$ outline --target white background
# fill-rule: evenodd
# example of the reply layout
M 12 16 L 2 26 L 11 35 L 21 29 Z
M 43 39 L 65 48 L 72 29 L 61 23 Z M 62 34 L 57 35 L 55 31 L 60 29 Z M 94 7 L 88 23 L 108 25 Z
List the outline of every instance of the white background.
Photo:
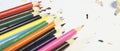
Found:
M 64 22 L 67 24 L 63 27 L 63 31 L 65 30 L 66 32 L 71 29 L 78 26 L 83 25 L 85 25 L 85 27 L 74 36 L 76 37 L 77 35 L 78 39 L 67 49 L 65 50 L 68 51 L 120 51 L 120 15 L 116 16 L 114 14 L 115 9 L 111 7 L 111 3 L 116 0 L 103 0 L 103 7 L 102 7 L 97 4 L 96 4 L 95 0 L 53 0 L 53 2 L 49 2 L 49 0 L 42 0 L 42 6 L 45 8 L 50 6 L 51 8 L 52 6 L 52 10 L 50 11 L 46 11 L 49 12 L 58 14 L 58 13 L 61 8 L 63 11 L 63 15 L 59 15 L 62 16 L 66 19 L 65 20 Z M 1 11 L 20 5 L 26 3 L 30 1 L 35 1 L 33 0 L 29 0 L 26 2 L 24 2 L 20 0 L 0 0 L 0 11 Z M 103 40 L 104 42 L 102 43 L 97 40 Z M 88 19 L 86 19 L 86 14 L 88 14 Z

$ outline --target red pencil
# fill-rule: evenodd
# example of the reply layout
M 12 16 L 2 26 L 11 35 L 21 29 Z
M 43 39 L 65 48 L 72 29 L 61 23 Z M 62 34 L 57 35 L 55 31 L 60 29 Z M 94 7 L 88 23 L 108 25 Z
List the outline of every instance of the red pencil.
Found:
M 30 2 L 25 4 L 9 9 L 1 12 L 0 13 L 0 19 L 2 19 L 6 17 L 11 16 L 18 13 L 31 9 L 32 9 L 33 5 L 32 2 Z

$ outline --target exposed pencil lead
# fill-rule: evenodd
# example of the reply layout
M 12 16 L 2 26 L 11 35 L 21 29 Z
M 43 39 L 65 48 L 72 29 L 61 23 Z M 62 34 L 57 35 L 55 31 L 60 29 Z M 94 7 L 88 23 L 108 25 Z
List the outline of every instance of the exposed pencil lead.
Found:
M 75 37 L 73 38 L 72 38 L 66 41 L 70 44 L 71 44 L 79 37 Z
M 47 13 L 49 15 L 52 13 Z
M 66 32 L 64 31 L 62 31 L 62 34 Z
M 79 37 L 74 37 L 76 38 L 72 38 L 75 40 Z
M 63 27 L 66 23 L 64 23 L 60 25 Z
M 41 10 L 43 7 L 40 7 Z
M 51 10 L 51 7 L 47 7 L 49 8 L 46 8 L 46 10 Z
M 39 13 L 44 12 L 48 10 L 51 10 L 51 7 L 47 7 L 47 8 L 39 10 Z
M 38 1 L 38 3 L 41 3 L 43 1 Z

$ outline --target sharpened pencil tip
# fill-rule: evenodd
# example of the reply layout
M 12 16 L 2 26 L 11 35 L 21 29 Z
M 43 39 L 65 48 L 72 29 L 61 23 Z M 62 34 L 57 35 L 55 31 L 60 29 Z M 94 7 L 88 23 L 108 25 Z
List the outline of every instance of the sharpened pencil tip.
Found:
M 62 31 L 62 34 L 66 32 L 64 31 Z
M 75 40 L 79 37 L 74 37 L 76 38 L 72 38 Z
M 44 12 L 48 10 L 51 10 L 51 7 L 48 7 L 44 9 L 40 8 L 42 9 L 38 8 L 41 10 L 38 11 L 39 13 Z
M 64 23 L 60 25 L 63 27 L 66 23 Z
M 84 26 L 85 25 L 81 25 L 81 26 L 75 28 L 76 32 L 77 31 L 81 30 Z

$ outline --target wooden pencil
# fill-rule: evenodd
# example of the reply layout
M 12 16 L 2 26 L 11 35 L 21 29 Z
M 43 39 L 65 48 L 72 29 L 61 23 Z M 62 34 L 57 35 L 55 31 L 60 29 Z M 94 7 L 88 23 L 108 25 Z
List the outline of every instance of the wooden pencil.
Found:
M 49 31 L 51 29 L 56 25 L 56 23 L 58 24 L 58 23 L 60 23 L 61 21 L 56 22 L 55 23 L 53 22 L 53 18 L 52 18 L 52 21 L 50 17 L 49 21 L 48 21 L 50 24 L 47 25 L 48 25 L 25 37 L 26 37 L 20 40 L 17 42 L 4 49 L 3 49 L 3 51 L 10 50 L 10 51 L 15 51 L 23 46 L 34 40 L 35 39 L 44 34 L 45 32 Z M 61 20 L 61 19 L 58 19 Z M 51 22 L 51 23 L 50 22 Z
M 28 23 L 32 22 L 32 21 L 37 20 L 38 17 L 40 17 L 41 18 L 42 17 L 37 15 L 35 16 L 36 13 L 28 12 L 28 15 L 33 15 L 30 18 L 29 16 L 26 16 L 27 14 L 20 15 L 20 16 L 6 21 L 8 21 L 2 22 L 2 24 L 0 24 L 1 26 L 5 26 L 0 29 L 0 35 L 5 33 L 11 30 L 14 30 L 16 28 L 20 27 L 19 27 Z M 45 9 L 42 10 L 50 10 L 50 8 L 49 7 Z M 25 17 L 25 18 L 22 18 L 21 21 L 19 21 L 20 20 L 19 17 Z M 38 10 L 39 11 L 39 10 Z M 42 11 L 41 11 L 42 12 Z M 26 16 L 26 17 L 25 16 Z M 33 16 L 33 17 L 32 17 Z
M 60 37 L 62 34 L 61 30 L 63 30 L 61 28 L 63 27 L 63 23 L 60 28 L 59 25 L 58 25 L 54 28 L 57 28 L 56 30 L 57 32 L 53 35 L 51 35 L 46 38 L 42 41 L 37 41 L 40 43 L 35 43 L 36 46 L 33 46 L 35 45 L 28 47 L 30 48 L 25 49 L 24 51 L 28 50 L 29 51 L 36 51 L 40 48 L 44 46 L 58 37 Z M 59 27 L 59 30 L 58 28 Z
M 26 10 L 33 9 L 31 8 L 35 5 L 31 2 L 25 4 L 12 8 L 11 8 L 7 10 L 0 12 L 0 19 L 1 19 L 11 16 L 15 14 L 17 14 Z
M 76 37 L 74 38 L 72 38 L 68 40 L 59 46 L 53 49 L 52 51 L 63 51 L 72 44 L 73 44 L 73 42 L 78 38 Z
M 37 51 L 38 49 L 43 47 L 48 44 L 52 41 L 58 38 L 54 36 L 56 35 L 52 35 L 48 36 L 48 37 L 44 39 L 44 41 L 39 42 L 35 47 L 30 49 L 31 48 L 25 49 L 25 51 L 28 50 L 33 51 Z M 32 45 L 32 47 L 33 47 L 33 46 Z
M 40 29 L 46 25 L 47 25 L 47 22 L 43 21 L 43 22 L 37 25 L 35 25 L 37 26 L 32 29 L 28 31 L 23 33 L 17 37 L 8 41 L 9 42 L 6 42 L 0 45 L 1 46 L 0 49 L 1 50 L 7 47 L 12 44 L 13 44 L 23 38 L 29 35 L 35 31 L 39 29 Z
M 51 39 L 48 37 L 51 36 L 56 33 L 56 31 L 54 27 L 53 29 L 49 31 L 41 36 L 37 38 L 28 44 L 27 44 L 21 48 L 16 51 L 29 51 L 33 49 L 35 46 L 36 48 L 38 44 L 40 44 L 45 45 L 41 43 L 47 41 L 47 39 Z M 66 24 L 64 23 L 60 25 L 62 26 L 60 27 L 62 27 Z
M 41 36 L 36 39 L 32 41 L 28 44 L 27 44 L 16 51 L 29 51 L 33 48 L 37 46 L 38 46 L 39 43 L 43 41 L 50 36 L 56 33 L 56 32 L 55 28 L 53 28 Z
M 17 41 L 22 38 L 30 34 L 38 29 L 43 26 L 49 23 L 47 21 L 50 21 L 48 20 L 46 21 L 45 21 L 42 22 L 38 24 L 27 29 L 23 30 L 20 32 L 16 33 L 16 34 L 5 39 L 0 41 L 0 45 L 5 44 L 7 45 L 8 44 L 8 45 Z M 14 38 L 16 41 L 12 41 Z M 12 43 L 8 43 L 9 42 L 10 42 Z M 19 37 L 19 38 L 18 39 L 18 37 Z

